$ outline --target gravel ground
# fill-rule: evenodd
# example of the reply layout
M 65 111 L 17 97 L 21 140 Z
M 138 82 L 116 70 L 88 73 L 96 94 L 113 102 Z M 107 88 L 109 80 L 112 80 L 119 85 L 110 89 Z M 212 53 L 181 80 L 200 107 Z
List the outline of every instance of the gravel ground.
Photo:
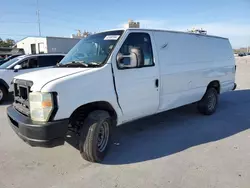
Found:
M 26 144 L 17 137 L 8 124 L 5 111 L 8 104 L 0 106 L 0 188 L 67 188 L 71 187 L 78 188 L 82 187 L 95 188 L 99 187 L 111 188 L 130 187 L 128 188 L 149 187 L 202 188 L 250 188 L 250 118 L 249 114 L 250 102 L 250 57 L 236 57 L 237 63 L 237 78 L 238 90 L 224 94 L 220 98 L 220 105 L 215 115 L 207 117 L 202 116 L 196 112 L 195 107 L 191 105 L 150 117 L 118 128 L 115 139 L 118 144 L 113 144 L 103 164 L 94 164 L 82 160 L 77 149 L 73 147 L 70 140 L 62 146 L 53 148 L 33 148 Z

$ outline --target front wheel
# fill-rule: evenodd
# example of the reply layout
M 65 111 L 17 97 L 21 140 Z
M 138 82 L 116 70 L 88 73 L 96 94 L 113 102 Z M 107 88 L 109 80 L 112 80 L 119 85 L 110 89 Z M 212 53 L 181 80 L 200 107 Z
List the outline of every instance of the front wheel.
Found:
M 92 162 L 101 162 L 104 158 L 108 149 L 110 142 L 112 123 L 111 118 L 108 112 L 100 110 L 95 111 L 91 112 L 85 120 L 80 132 L 80 138 L 79 147 L 81 155 L 85 160 Z
M 8 92 L 6 88 L 4 86 L 0 85 L 0 104 L 4 102 L 6 99 L 7 101 Z
M 202 99 L 198 102 L 198 108 L 199 112 L 205 115 L 209 115 L 213 114 L 216 110 L 218 102 L 218 94 L 216 89 L 214 88 L 208 88 Z

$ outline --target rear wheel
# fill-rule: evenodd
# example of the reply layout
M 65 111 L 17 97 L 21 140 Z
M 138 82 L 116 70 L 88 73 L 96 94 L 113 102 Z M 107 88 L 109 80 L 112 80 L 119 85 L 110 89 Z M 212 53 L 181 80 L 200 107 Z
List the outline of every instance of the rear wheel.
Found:
M 91 112 L 85 120 L 80 132 L 80 138 L 79 147 L 81 155 L 84 159 L 89 161 L 92 162 L 101 162 L 104 158 L 108 149 L 110 142 L 111 133 L 112 125 L 112 121 L 110 116 L 108 112 L 100 110 L 95 111 Z
M 198 102 L 198 108 L 199 112 L 205 115 L 209 115 L 213 114 L 216 110 L 218 101 L 218 93 L 216 89 L 212 87 L 210 88 L 208 88 L 205 94 L 202 99 Z
M 4 86 L 0 85 L 0 104 L 6 100 L 7 100 L 8 92 L 6 88 Z

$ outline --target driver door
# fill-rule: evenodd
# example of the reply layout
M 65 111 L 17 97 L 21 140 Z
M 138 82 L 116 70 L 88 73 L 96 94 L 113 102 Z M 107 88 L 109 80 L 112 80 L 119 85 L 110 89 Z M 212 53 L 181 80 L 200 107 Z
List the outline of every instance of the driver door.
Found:
M 122 109 L 124 118 L 123 122 L 127 122 L 136 119 L 156 113 L 158 109 L 159 103 L 159 78 L 158 67 L 157 62 L 154 62 L 154 57 L 152 44 L 151 39 L 151 32 L 134 32 L 128 34 L 119 51 L 116 55 L 121 54 L 125 57 L 131 55 L 131 49 L 135 48 L 140 49 L 143 61 L 139 64 L 134 67 L 128 67 L 124 68 L 124 65 L 131 62 L 123 62 L 123 65 L 120 65 L 118 61 L 114 70 L 115 80 L 119 103 Z

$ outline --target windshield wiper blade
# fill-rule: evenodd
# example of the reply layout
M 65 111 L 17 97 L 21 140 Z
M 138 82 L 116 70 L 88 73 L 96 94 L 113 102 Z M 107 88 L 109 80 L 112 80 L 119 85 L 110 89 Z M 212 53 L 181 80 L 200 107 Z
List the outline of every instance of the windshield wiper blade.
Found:
M 84 61 L 73 61 L 63 64 L 59 64 L 56 66 L 61 67 L 80 67 L 78 66 L 84 67 L 88 67 L 88 63 L 87 65 Z
M 88 63 L 88 67 L 99 67 L 100 65 L 101 64 L 94 62 L 90 62 L 92 63 Z

